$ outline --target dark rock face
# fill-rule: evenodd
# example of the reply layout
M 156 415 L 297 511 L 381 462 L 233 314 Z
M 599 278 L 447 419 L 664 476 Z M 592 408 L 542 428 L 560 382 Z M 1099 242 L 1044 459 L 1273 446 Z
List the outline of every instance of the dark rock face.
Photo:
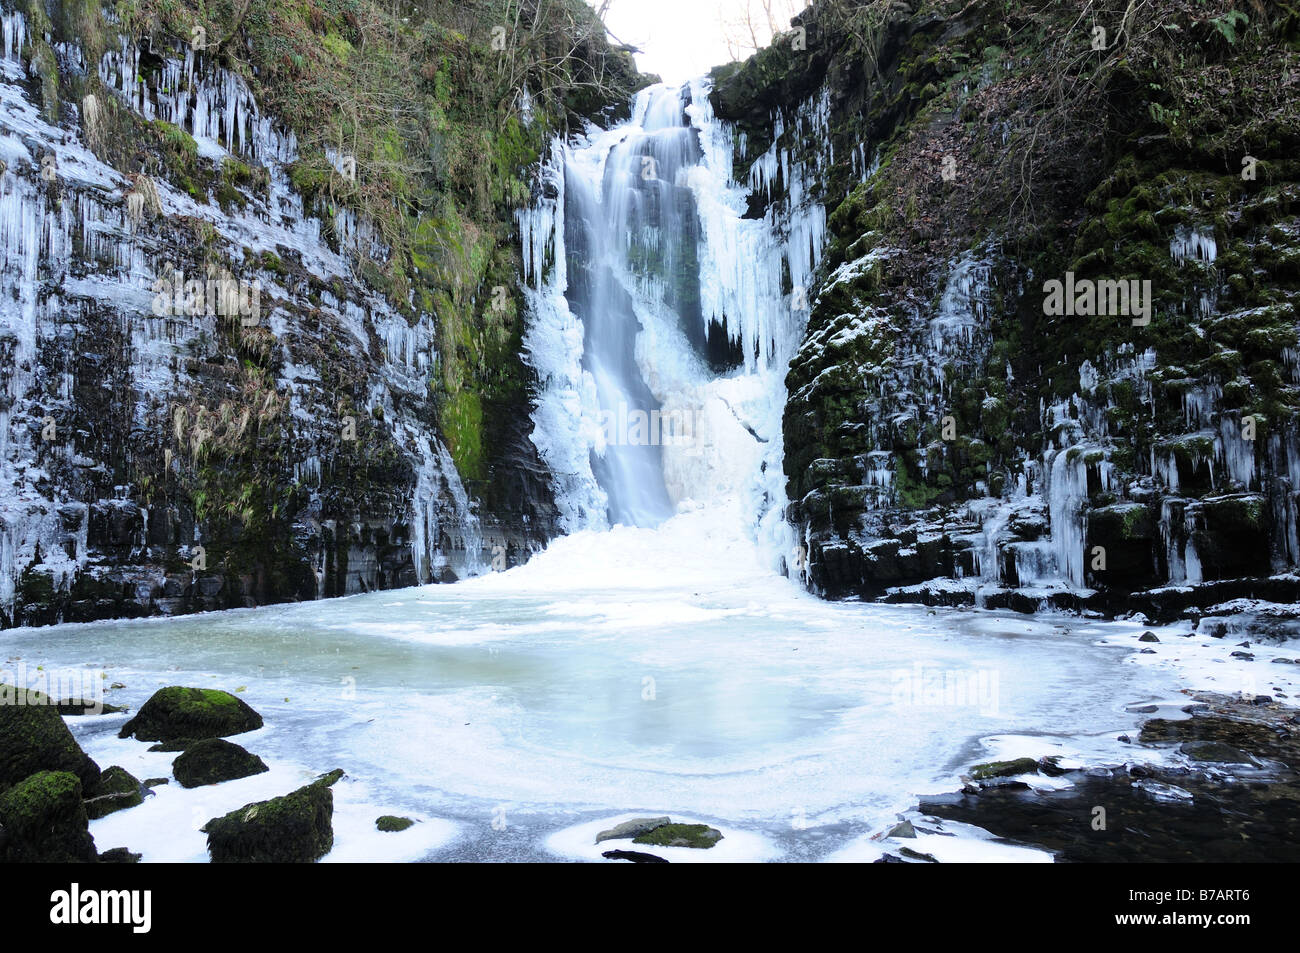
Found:
M 82 751 L 56 709 L 43 694 L 7 685 L 0 687 L 0 696 L 6 700 L 0 707 L 0 791 L 42 771 L 71 772 L 88 789 L 94 789 L 99 782 L 100 768 Z
M 119 731 L 119 738 L 135 737 L 139 740 L 159 741 L 172 744 L 182 741 L 194 741 L 243 733 L 261 728 L 263 724 L 261 716 L 239 698 L 223 690 L 174 687 L 159 689 L 142 707 L 137 715 L 125 723 Z
M 67 772 L 43 771 L 26 778 L 0 795 L 0 827 L 4 833 L 0 851 L 0 862 L 69 863 L 92 862 L 97 858 L 94 841 L 88 830 L 88 820 L 82 799 L 82 785 L 77 776 Z
M 1300 367 L 1293 361 L 1299 302 L 1300 99 L 1279 112 L 1254 81 L 1283 72 L 1300 30 L 1294 16 L 1268 13 L 1251 22 L 1251 39 L 1225 43 L 1173 2 L 1158 1 L 1154 15 L 1180 29 L 1098 63 L 1086 78 L 1070 72 L 1075 36 L 1066 8 L 1050 5 L 1006 11 L 922 2 L 886 11 L 883 5 L 820 5 L 802 15 L 809 50 L 778 43 L 743 66 L 716 72 L 715 111 L 748 135 L 748 153 L 737 158 L 738 178 L 771 143 L 773 109 L 794 129 L 798 103 L 825 92 L 836 156 L 855 157 L 826 169 L 820 186 L 829 214 L 829 243 L 802 346 L 789 367 L 784 443 L 790 517 L 808 543 L 795 565 L 812 590 L 827 597 L 1119 612 L 1135 609 L 1165 620 L 1234 592 L 1273 593 L 1291 602 L 1300 552 L 1295 461 L 1300 460 Z M 1024 64 L 1087 93 L 1040 99 L 1023 92 Z M 1120 279 L 1151 282 L 1130 303 L 1119 300 Z M 1241 157 L 1244 141 L 1268 143 L 1268 156 Z M 789 136 L 780 144 L 796 156 L 808 146 Z
M 333 846 L 332 816 L 333 808 L 332 790 L 324 784 L 313 783 L 282 797 L 246 805 L 222 817 L 211 820 L 202 829 L 208 836 L 208 847 L 213 863 L 245 862 L 264 863 L 312 863 L 324 856 Z
M 173 772 L 181 787 L 190 788 L 219 783 L 263 773 L 269 770 L 261 758 L 247 751 L 240 746 L 219 738 L 214 738 L 200 741 L 188 747 L 173 763 Z

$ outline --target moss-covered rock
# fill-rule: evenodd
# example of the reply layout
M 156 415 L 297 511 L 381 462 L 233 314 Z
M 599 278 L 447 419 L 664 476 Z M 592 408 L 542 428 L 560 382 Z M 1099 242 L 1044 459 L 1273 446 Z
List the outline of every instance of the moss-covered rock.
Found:
M 681 847 L 704 849 L 711 848 L 724 837 L 718 830 L 702 824 L 670 824 L 661 825 L 632 839 L 633 843 L 647 845 Z
M 216 738 L 248 732 L 262 727 L 263 721 L 260 715 L 236 696 L 219 689 L 203 689 L 172 686 L 158 690 L 141 708 L 137 715 L 122 726 L 118 737 L 135 737 L 140 740 L 170 742 Z
M 83 804 L 81 782 L 76 775 L 65 771 L 42 771 L 28 777 L 0 795 L 0 826 L 4 832 L 4 840 L 0 847 L 0 861 L 54 863 L 92 862 L 97 858 L 94 841 L 88 830 L 88 818 Z
M 1032 758 L 1022 758 L 1009 761 L 1003 761 L 983 763 L 975 766 L 971 769 L 971 777 L 976 780 L 985 780 L 1003 777 L 1011 777 L 1024 774 L 1037 773 L 1039 764 Z
M 414 825 L 415 821 L 409 818 L 387 815 L 376 818 L 376 828 L 382 832 L 400 832 L 408 829 Z
M 141 782 L 120 766 L 112 766 L 102 772 L 98 785 L 94 788 L 86 790 L 87 797 L 85 804 L 87 815 L 92 820 L 98 819 L 121 810 L 137 806 L 144 802 L 144 790 Z
M 262 759 L 238 745 L 219 738 L 201 740 L 188 747 L 173 763 L 173 772 L 181 787 L 192 788 L 251 776 L 269 771 Z
M 0 791 L 40 771 L 65 771 L 73 773 L 87 788 L 93 788 L 99 780 L 100 769 L 82 750 L 48 697 L 38 692 L 3 684 L 0 688 Z
M 328 786 L 313 783 L 282 797 L 246 805 L 221 817 L 210 820 L 202 829 L 208 836 L 208 848 L 213 862 L 312 863 L 325 855 L 333 846 L 332 816 L 333 810 L 332 792 Z

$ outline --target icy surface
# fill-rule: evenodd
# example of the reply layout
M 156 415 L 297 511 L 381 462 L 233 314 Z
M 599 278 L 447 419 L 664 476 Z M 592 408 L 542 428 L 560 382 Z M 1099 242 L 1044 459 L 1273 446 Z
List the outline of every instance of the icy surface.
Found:
M 454 585 L 177 619 L 12 631 L 4 655 L 52 670 L 92 666 L 126 685 L 109 699 L 136 708 L 159 687 L 174 683 L 235 689 L 267 719 L 264 729 L 233 739 L 266 759 L 270 774 L 188 793 L 169 785 L 140 807 L 99 821 L 92 827 L 102 847 L 124 844 L 152 859 L 201 860 L 203 843 L 194 830 L 211 816 L 291 789 L 336 766 L 350 775 L 340 788 L 340 857 L 432 856 L 448 859 L 547 859 L 592 856 L 567 830 L 637 812 L 701 820 L 724 831 L 736 858 L 821 858 L 886 825 L 924 794 L 954 789 L 967 765 L 984 758 L 983 737 L 1028 735 L 1072 749 L 1134 729 L 1139 719 L 1125 703 L 1177 695 L 1177 673 L 1165 666 L 1120 664 L 1136 647 L 1140 626 L 918 608 L 823 603 L 771 573 L 737 511 L 705 506 L 680 514 L 658 528 L 579 533 L 559 541 L 524 567 Z M 120 763 L 140 777 L 168 776 L 171 757 L 114 736 L 123 716 L 68 721 L 101 765 Z M 371 836 L 367 825 L 384 812 L 422 818 L 412 834 Z

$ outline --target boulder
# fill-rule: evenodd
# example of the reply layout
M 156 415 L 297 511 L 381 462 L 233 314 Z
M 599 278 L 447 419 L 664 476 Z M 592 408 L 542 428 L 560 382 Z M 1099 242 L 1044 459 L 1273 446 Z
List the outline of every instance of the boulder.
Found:
M 262 727 L 263 721 L 260 715 L 236 696 L 218 689 L 203 689 L 172 686 L 158 690 L 120 730 L 118 737 L 172 743 L 183 740 L 194 741 L 245 733 Z
M 140 853 L 133 853 L 123 846 L 105 851 L 100 854 L 98 859 L 100 863 L 139 863 L 142 856 Z
M 246 805 L 221 817 L 210 820 L 201 830 L 208 835 L 207 842 L 212 862 L 311 863 L 325 855 L 333 846 L 332 816 L 333 798 L 331 789 L 326 784 L 312 783 L 285 796 Z
M 96 861 L 94 841 L 88 830 L 88 818 L 83 802 L 81 781 L 74 773 L 63 771 L 41 771 L 26 778 L 0 795 L 0 826 L 4 832 L 3 843 L 0 847 L 0 862 L 74 863 Z
M 408 829 L 415 824 L 415 821 L 409 818 L 386 815 L 376 819 L 376 828 L 382 832 L 400 832 Z
M 644 852 L 624 850 L 610 850 L 602 853 L 602 857 L 611 860 L 624 860 L 636 863 L 670 863 L 666 859 Z
M 113 766 L 102 772 L 98 785 L 88 792 L 91 796 L 86 799 L 85 806 L 88 817 L 92 820 L 98 819 L 121 810 L 140 805 L 144 798 L 144 788 L 136 778 L 119 766 Z
M 82 750 L 48 697 L 41 693 L 0 684 L 0 791 L 42 771 L 67 772 L 74 774 L 86 789 L 93 789 L 99 780 L 100 768 Z
M 269 770 L 263 760 L 238 745 L 219 738 L 212 738 L 196 742 L 188 747 L 173 763 L 173 772 L 178 783 L 186 789 L 219 783 L 260 774 Z
M 127 711 L 126 707 L 117 706 L 98 700 L 91 700 L 80 698 L 61 699 L 54 705 L 62 716 L 79 716 L 123 713 Z
M 650 818 L 635 818 L 621 823 L 599 833 L 596 837 L 595 843 L 599 844 L 604 841 L 612 839 L 630 839 L 670 823 L 671 821 L 668 816 Z
M 658 846 L 686 847 L 704 849 L 711 848 L 724 837 L 720 831 L 702 824 L 670 824 L 658 826 L 650 831 L 633 838 L 633 843 Z
M 1009 777 L 1038 772 L 1038 762 L 1030 758 L 1022 758 L 1017 760 L 984 763 L 974 766 L 971 771 L 971 777 L 975 780 L 986 780 L 996 778 Z

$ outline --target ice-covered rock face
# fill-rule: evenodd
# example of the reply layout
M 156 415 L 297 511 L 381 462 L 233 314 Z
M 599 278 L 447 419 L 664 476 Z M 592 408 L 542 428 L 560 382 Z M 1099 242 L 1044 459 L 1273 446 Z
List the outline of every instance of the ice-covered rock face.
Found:
M 774 48 L 717 81 L 719 111 L 761 136 L 757 115 L 792 86 L 829 102 L 828 139 L 843 159 L 815 177 L 830 211 L 828 265 L 812 280 L 808 326 L 791 362 L 783 436 L 791 518 L 809 544 L 807 583 L 823 595 L 1036 608 L 1044 606 L 1169 614 L 1231 594 L 1300 593 L 1291 574 L 1300 561 L 1297 539 L 1297 331 L 1295 179 L 1291 166 L 1266 184 L 1212 158 L 1171 149 L 1061 173 L 1059 207 L 1035 207 L 1035 228 L 1052 222 L 1054 247 L 1028 240 L 1014 214 L 988 215 L 1002 197 L 1011 210 L 1033 190 L 1019 174 L 993 169 L 999 145 L 1034 108 L 1016 100 L 1017 72 L 976 37 L 989 22 L 971 9 L 940 30 L 925 4 L 911 17 L 892 17 L 864 49 L 860 32 L 811 10 L 805 25 L 819 37 L 815 56 Z M 783 162 L 772 152 L 753 165 L 747 185 L 764 196 Z M 1079 290 L 1063 310 L 1049 308 L 1050 283 Z M 1286 42 L 1273 35 L 1241 58 L 1268 47 L 1285 59 Z M 984 65 L 926 71 L 947 57 Z M 1265 115 L 1273 107 L 1255 100 L 1234 115 Z M 978 115 L 985 139 L 958 130 Z M 1093 124 L 1095 104 L 1073 104 Z M 865 53 L 874 69 L 852 69 Z M 1008 123 L 988 118 L 1020 110 Z
M 34 35 L 23 13 L 5 9 L 0 67 L 0 571 L 0 616 L 6 624 L 53 622 L 332 595 L 474 574 L 506 551 L 538 545 L 549 529 L 487 533 L 439 435 L 428 380 L 438 360 L 434 313 L 403 314 L 359 279 L 355 260 L 387 254 L 369 225 L 343 208 L 323 219 L 307 212 L 287 173 L 298 152 L 294 134 L 262 111 L 242 79 L 183 48 L 162 53 L 158 68 L 141 66 L 141 49 L 123 39 L 90 65 L 77 43 Z M 109 120 L 125 109 L 181 149 L 195 176 L 181 186 L 166 161 L 142 142 L 135 171 L 123 172 L 97 157 L 114 133 Z M 98 74 L 98 92 L 61 100 L 57 126 L 43 114 L 33 44 L 51 47 L 72 91 L 79 75 Z M 235 182 L 217 198 L 218 183 Z

